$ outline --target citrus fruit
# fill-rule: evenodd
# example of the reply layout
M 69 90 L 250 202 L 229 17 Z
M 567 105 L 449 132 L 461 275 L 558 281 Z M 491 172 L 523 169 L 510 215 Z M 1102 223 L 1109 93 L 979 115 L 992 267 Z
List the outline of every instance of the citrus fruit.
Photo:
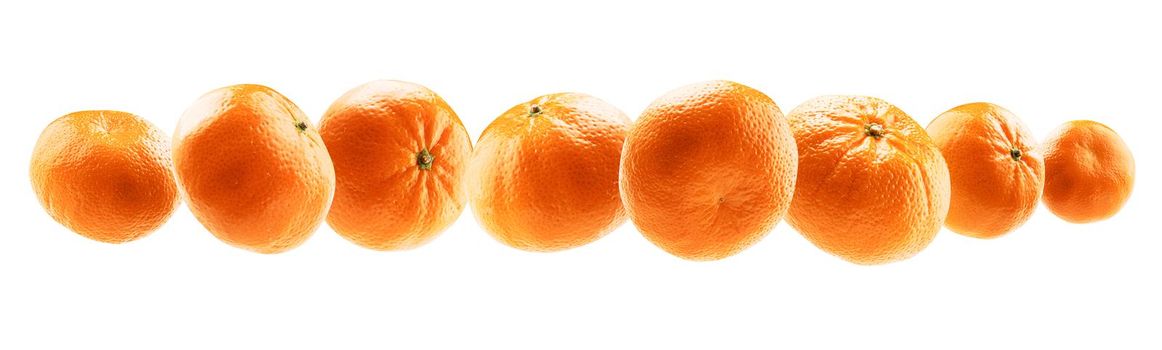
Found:
M 463 180 L 471 153 L 471 140 L 459 118 L 443 99 L 425 87 L 407 82 L 380 80 L 361 85 L 349 91 L 333 103 L 320 122 L 319 131 L 334 164 L 336 185 L 334 200 L 327 216 L 327 222 L 340 235 L 361 246 L 378 250 L 394 250 L 414 248 L 429 241 L 451 224 L 462 212 L 466 196 Z
M 119 111 L 102 110 L 70 113 L 51 122 L 41 134 L 35 146 L 31 162 L 30 173 L 33 188 L 41 204 L 52 218 L 71 230 L 85 237 L 102 242 L 119 243 L 131 241 L 147 235 L 165 223 L 179 203 L 178 191 L 173 178 L 169 145 L 166 135 L 150 123 L 135 115 Z
M 198 221 L 219 239 L 231 245 L 261 253 L 278 253 L 294 248 L 306 240 L 322 221 L 331 201 L 335 182 L 332 164 L 322 140 L 304 113 L 286 97 L 265 86 L 245 84 L 220 88 L 203 95 L 188 108 L 179 121 L 174 138 L 174 161 L 177 178 L 188 205 Z
M 945 159 L 950 175 L 951 193 L 949 209 L 945 224 L 950 230 L 967 236 L 979 238 L 994 238 L 1012 231 L 1027 221 L 1038 205 L 1044 182 L 1044 164 L 1036 143 L 1023 123 L 1009 111 L 995 104 L 980 102 L 961 105 L 941 114 L 928 125 L 927 131 Z
M 826 96 L 812 99 L 795 108 L 788 116 L 798 146 L 799 168 L 796 190 L 788 215 L 788 222 L 812 243 L 825 251 L 856 264 L 880 264 L 904 259 L 915 255 L 930 243 L 942 226 L 949 208 L 950 180 L 944 159 L 923 128 L 898 108 L 878 98 L 855 96 Z
M 620 110 L 597 98 L 579 93 L 558 93 L 539 97 L 512 107 L 497 118 L 484 130 L 477 143 L 470 168 L 469 193 L 473 212 L 480 223 L 494 238 L 512 247 L 532 251 L 558 251 L 583 245 L 599 239 L 625 221 L 625 213 L 617 189 L 618 167 L 622 146 L 630 121 Z
M 797 161 L 795 144 L 787 122 L 775 102 L 761 91 L 730 81 L 707 81 L 684 86 L 669 92 L 652 102 L 641 115 L 627 137 L 622 160 L 620 187 L 631 220 L 647 239 L 670 254 L 690 260 L 714 260 L 731 256 L 754 244 L 773 228 L 786 212 L 794 189 Z
M 1106 219 L 1117 213 L 1129 198 L 1134 184 L 1135 164 L 1129 149 L 1118 134 L 1106 125 L 1090 120 L 1076 120 L 1068 122 L 1054 130 L 1042 145 L 1046 171 L 1043 201 L 1047 208 L 1057 216 L 1067 221 L 1075 223 L 1086 223 Z

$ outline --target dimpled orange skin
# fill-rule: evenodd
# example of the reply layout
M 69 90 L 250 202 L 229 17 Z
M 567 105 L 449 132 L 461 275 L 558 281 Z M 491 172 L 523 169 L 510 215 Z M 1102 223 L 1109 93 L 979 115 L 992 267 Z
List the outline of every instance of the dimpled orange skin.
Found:
M 217 238 L 233 246 L 261 253 L 280 253 L 296 247 L 306 240 L 324 218 L 331 201 L 335 182 L 332 164 L 322 140 L 304 113 L 284 96 L 265 86 L 244 84 L 220 88 L 203 95 L 183 114 L 174 137 L 174 163 L 179 185 L 194 216 Z
M 40 136 L 34 149 L 30 170 L 32 184 L 39 201 L 52 218 L 71 230 L 87 238 L 108 243 L 121 243 L 135 240 L 153 232 L 167 221 L 179 202 L 178 191 L 173 179 L 170 150 L 166 135 L 147 121 L 129 112 L 106 111 L 80 111 L 63 116 L 50 123 Z
M 761 91 L 730 81 L 708 81 L 688 85 L 669 92 L 653 102 L 642 114 L 627 138 L 622 160 L 620 187 L 631 220 L 647 239 L 670 254 L 689 260 L 717 260 L 733 255 L 754 244 L 773 228 L 786 212 L 794 190 L 797 161 L 795 144 L 786 120 L 777 105 Z
M 1135 170 L 1134 160 L 1128 147 L 1117 133 L 1107 126 L 1094 121 L 1076 120 L 1068 122 L 1054 130 L 1042 145 L 1041 149 L 1045 159 L 1046 180 L 1042 199 L 1047 208 L 1057 216 L 1071 223 L 1087 223 L 1106 219 L 1117 213 L 1127 201 L 1133 189 Z
M 474 214 L 483 227 L 495 238 L 505 244 L 522 250 L 547 252 L 574 248 L 599 239 L 623 223 L 626 218 L 617 188 L 618 166 L 623 142 L 631 121 L 620 110 L 597 98 L 580 93 L 558 93 L 539 97 L 513 107 L 494 120 L 484 131 L 478 140 L 470 168 L 469 193 Z
M 855 96 L 825 96 L 810 100 L 795 108 L 788 116 L 799 150 L 799 170 L 796 190 L 787 221 L 818 248 L 851 262 L 866 265 L 893 262 L 914 256 L 931 242 L 944 223 L 950 203 L 950 179 L 944 159 L 923 128 L 902 111 L 885 101 L 876 98 Z
M 416 84 L 397 81 L 380 80 L 367 83 L 352 89 L 333 103 L 320 122 L 319 131 L 334 164 L 336 177 L 335 197 L 327 217 L 328 224 L 343 237 L 363 247 L 378 250 L 398 250 L 414 248 L 428 242 L 455 221 L 463 210 L 466 194 L 463 181 L 471 154 L 471 139 L 457 115 L 447 103 L 431 90 Z
M 1036 209 L 1044 184 L 1044 162 L 1029 131 L 1019 119 L 1006 109 L 991 103 L 979 102 L 962 105 L 941 114 L 928 125 L 927 131 L 947 162 L 951 181 L 951 194 L 949 212 L 944 225 L 953 231 L 974 238 L 995 238 L 1012 231 L 1026 222 Z

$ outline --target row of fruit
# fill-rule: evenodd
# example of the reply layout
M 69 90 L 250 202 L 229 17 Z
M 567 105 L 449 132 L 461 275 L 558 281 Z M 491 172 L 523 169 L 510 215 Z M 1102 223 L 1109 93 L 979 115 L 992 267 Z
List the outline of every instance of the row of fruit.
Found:
M 713 260 L 731 256 L 755 243 L 783 219 L 820 249 L 857 264 L 878 264 L 910 258 L 928 245 L 942 226 L 964 235 L 989 239 L 1013 231 L 1027 220 L 1041 201 L 1061 219 L 1082 223 L 1109 218 L 1123 206 L 1133 188 L 1134 162 L 1125 144 L 1113 130 L 1094 121 L 1070 121 L 1039 145 L 1013 113 L 990 103 L 963 104 L 940 115 L 925 129 L 894 105 L 873 97 L 830 96 L 811 99 L 785 115 L 767 95 L 738 83 L 712 80 L 678 88 L 657 99 L 634 122 L 618 109 L 595 97 L 576 93 L 550 94 L 516 105 L 492 121 L 474 145 L 457 115 L 442 98 L 421 85 L 396 81 L 373 81 L 348 91 L 330 106 L 316 127 L 296 105 L 279 93 L 262 85 L 232 85 L 204 94 L 184 113 L 170 142 L 163 132 L 134 114 L 115 111 L 86 111 L 69 114 L 51 122 L 38 139 L 31 162 L 31 181 L 42 206 L 56 221 L 87 238 L 114 243 L 131 241 L 154 231 L 168 219 L 182 198 L 205 229 L 227 244 L 263 253 L 279 253 L 301 245 L 325 218 L 334 231 L 360 246 L 380 250 L 410 249 L 428 242 L 457 219 L 467 201 L 483 228 L 502 243 L 529 251 L 556 251 L 591 243 L 630 219 L 648 240 L 673 255 L 692 260 Z

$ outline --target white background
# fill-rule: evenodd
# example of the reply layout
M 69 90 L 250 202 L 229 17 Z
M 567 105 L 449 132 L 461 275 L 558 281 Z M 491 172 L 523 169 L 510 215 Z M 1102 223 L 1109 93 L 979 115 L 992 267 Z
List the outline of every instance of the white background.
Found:
M 0 106 L 4 116 L 0 189 L 5 227 L 0 234 L 0 348 L 643 348 L 1049 348 L 1161 348 L 1162 334 L 1162 235 L 1158 227 L 1161 68 L 1159 10 L 1101 2 L 1102 6 L 1022 5 L 978 1 L 962 4 L 893 4 L 833 3 L 744 5 L 712 0 L 699 5 L 642 5 L 577 1 L 565 3 L 331 3 L 310 7 L 206 1 L 183 5 L 44 2 L 0 5 Z M 53 118 L 79 109 L 119 109 L 142 115 L 169 133 L 185 108 L 204 91 L 233 83 L 262 83 L 283 92 L 316 120 L 345 90 L 372 79 L 400 79 L 424 84 L 443 96 L 461 116 L 474 140 L 491 120 L 512 105 L 548 93 L 573 90 L 599 96 L 635 118 L 652 99 L 675 87 L 706 79 L 731 79 L 765 91 L 786 111 L 810 97 L 825 94 L 862 94 L 886 98 L 925 125 L 943 110 L 971 101 L 991 101 L 1014 111 L 1040 139 L 1066 120 L 1092 117 L 1116 129 L 1136 154 L 1138 182 L 1129 204 L 1113 219 L 1088 225 L 1066 224 L 1041 207 L 1023 228 L 997 240 L 977 240 L 942 231 L 927 250 L 907 261 L 874 267 L 854 266 L 817 250 L 784 223 L 751 249 L 723 261 L 697 263 L 671 257 L 644 240 L 629 223 L 593 244 L 557 254 L 526 253 L 498 244 L 480 229 L 469 212 L 429 245 L 407 252 L 374 252 L 346 242 L 324 225 L 300 248 L 274 257 L 251 253 L 217 242 L 182 205 L 162 230 L 124 246 L 96 243 L 69 232 L 42 211 L 30 187 L 27 167 L 37 135 Z

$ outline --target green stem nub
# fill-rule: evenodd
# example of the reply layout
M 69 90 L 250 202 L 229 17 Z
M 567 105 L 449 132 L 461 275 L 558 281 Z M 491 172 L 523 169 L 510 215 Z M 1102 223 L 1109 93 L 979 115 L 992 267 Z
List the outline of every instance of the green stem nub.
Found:
M 530 117 L 534 117 L 542 113 L 542 107 L 536 104 L 534 104 L 529 107 L 529 111 L 528 116 Z
M 1019 161 L 1020 160 L 1022 156 L 1022 152 L 1018 149 L 1016 148 L 1012 148 L 1009 153 L 1010 153 L 1011 158 L 1015 161 Z
M 306 123 L 307 122 L 299 121 L 295 124 L 296 129 L 298 129 L 298 131 L 302 132 L 307 130 L 308 126 Z
M 430 170 L 432 165 L 434 161 L 434 157 L 427 149 L 423 149 L 416 155 L 416 163 L 421 170 Z
M 883 136 L 887 132 L 882 125 L 878 123 L 870 123 L 865 126 L 865 135 L 870 136 L 877 139 Z

